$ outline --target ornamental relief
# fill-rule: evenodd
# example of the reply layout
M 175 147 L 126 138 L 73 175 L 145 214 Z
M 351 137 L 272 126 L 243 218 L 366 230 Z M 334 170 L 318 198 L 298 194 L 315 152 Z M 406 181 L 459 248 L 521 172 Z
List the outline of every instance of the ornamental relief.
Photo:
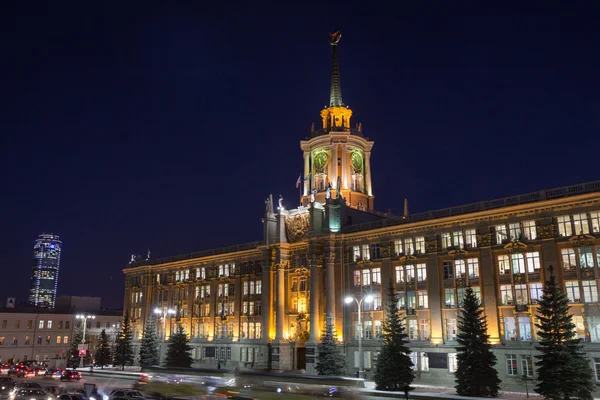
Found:
M 593 247 L 594 245 L 594 236 L 582 234 L 578 235 L 571 238 L 569 240 L 574 248 L 589 247 Z
M 539 239 L 551 239 L 555 237 L 555 226 L 552 222 L 551 224 L 540 226 L 537 227 L 538 235 Z
M 492 234 L 490 233 L 485 233 L 481 234 L 477 234 L 477 242 L 480 248 L 481 247 L 490 247 L 492 244 Z
M 291 216 L 285 216 L 285 224 L 287 236 L 288 241 L 294 242 L 306 236 L 309 231 L 309 213 L 304 213 Z
M 425 245 L 425 249 L 427 253 L 434 253 L 438 251 L 438 244 L 437 237 L 436 239 L 430 240 L 426 240 Z

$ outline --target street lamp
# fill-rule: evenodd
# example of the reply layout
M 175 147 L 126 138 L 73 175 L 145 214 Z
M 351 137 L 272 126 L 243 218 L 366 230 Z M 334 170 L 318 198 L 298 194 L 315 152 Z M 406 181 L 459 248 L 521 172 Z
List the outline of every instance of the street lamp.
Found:
M 373 301 L 373 296 L 369 294 L 367 295 L 360 293 L 356 293 L 350 297 L 350 295 L 345 298 L 345 303 L 348 304 L 352 303 L 354 300 L 358 306 L 358 335 L 359 357 L 359 378 L 364 379 L 364 359 L 362 345 L 362 334 L 363 336 L 362 327 L 362 319 L 361 308 L 363 301 L 369 303 Z
M 79 314 L 75 316 L 77 319 L 81 319 L 83 324 L 83 332 L 81 344 L 79 347 L 80 358 L 80 362 L 79 367 L 83 369 L 83 360 L 85 352 L 81 350 L 87 350 L 87 347 L 85 339 L 87 323 L 88 318 L 89 319 L 95 319 L 95 315 L 87 314 Z
M 159 344 L 159 363 L 160 365 L 160 360 L 162 353 L 162 347 L 164 340 L 165 342 L 166 334 L 166 319 L 167 315 L 173 315 L 177 312 L 173 309 L 165 309 L 155 308 L 154 310 L 154 314 L 156 314 L 160 319 L 161 317 L 163 321 L 162 334 L 162 339 Z

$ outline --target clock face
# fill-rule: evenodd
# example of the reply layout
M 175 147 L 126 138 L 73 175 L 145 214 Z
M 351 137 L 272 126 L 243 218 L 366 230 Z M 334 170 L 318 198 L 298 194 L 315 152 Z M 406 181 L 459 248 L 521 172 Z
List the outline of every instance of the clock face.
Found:
M 351 158 L 352 165 L 355 171 L 358 172 L 362 172 L 363 166 L 363 158 L 361 153 L 357 151 L 356 151 L 352 153 Z
M 327 154 L 323 152 L 316 154 L 314 158 L 313 164 L 316 171 L 322 171 L 327 164 Z

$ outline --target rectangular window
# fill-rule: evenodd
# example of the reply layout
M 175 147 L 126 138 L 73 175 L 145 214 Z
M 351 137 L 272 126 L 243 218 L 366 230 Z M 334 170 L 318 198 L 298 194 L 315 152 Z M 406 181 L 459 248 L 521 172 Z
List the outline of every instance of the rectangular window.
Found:
M 513 317 L 504 317 L 504 321 L 505 339 L 508 340 L 516 340 L 517 338 L 516 328 L 515 323 L 515 318 Z
M 374 322 L 375 332 L 375 336 L 376 338 L 380 338 L 382 334 L 382 322 L 378 320 L 377 320 L 375 321 Z
M 456 319 L 446 319 L 446 339 L 449 340 L 456 340 L 457 328 L 457 326 Z
M 395 270 L 396 283 L 400 283 L 404 282 L 404 270 L 402 266 L 397 266 L 396 265 Z M 355 278 L 356 280 L 356 275 Z M 356 286 L 356 283 L 355 284 Z
M 403 253 L 403 247 L 401 238 L 396 240 L 394 240 L 394 247 L 395 255 L 399 255 Z
M 452 279 L 454 275 L 453 272 L 453 265 L 451 261 L 444 261 L 443 264 L 443 273 L 444 279 Z
M 399 292 L 397 296 L 397 303 L 398 309 L 402 310 L 406 308 L 406 298 L 404 293 L 403 292 Z
M 354 262 L 359 261 L 361 258 L 360 246 L 353 246 L 352 259 Z
M 370 270 L 368 269 L 363 269 L 362 272 L 362 285 L 365 286 L 366 286 L 370 285 L 371 281 L 370 276 Z
M 538 237 L 537 236 L 536 224 L 534 220 L 530 220 L 528 221 L 524 221 L 522 222 L 523 234 L 523 239 L 526 240 L 534 240 Z
M 464 241 L 462 231 L 452 232 L 453 246 L 456 248 L 463 249 L 464 247 Z
M 589 226 L 586 213 L 582 213 L 580 214 L 573 215 L 574 234 L 578 235 L 583 234 L 588 234 L 590 233 L 589 228 Z
M 243 281 L 243 295 L 248 295 L 249 291 L 249 285 L 248 287 L 249 282 L 245 281 L 244 283 Z
M 25 336 L 25 343 L 23 344 L 28 345 L 30 344 L 30 338 L 29 336 Z
M 475 296 L 481 304 L 481 291 L 480 287 L 472 287 L 473 292 Z
M 62 337 L 61 336 L 57 336 L 56 339 L 56 344 L 61 344 L 62 340 Z
M 514 275 L 515 274 L 524 274 L 525 272 L 525 261 L 524 256 L 525 255 L 516 253 L 517 254 L 511 254 L 511 258 L 513 270 Z
M 570 216 L 566 215 L 567 216 L 558 216 L 557 219 L 557 224 L 559 236 L 568 237 L 572 236 L 574 234 L 573 233 Z
M 39 322 L 38 329 L 43 329 L 45 324 L 45 321 L 44 320 L 40 320 Z
M 361 257 L 362 255 L 362 260 L 366 260 L 364 261 L 370 260 L 370 246 L 367 244 L 363 245 L 362 246 L 362 252 Z
M 422 237 L 416 237 L 415 240 L 415 252 L 421 254 L 425 254 L 425 238 L 421 236 Z
M 510 269 L 509 255 L 499 255 L 498 257 L 499 275 L 510 274 L 511 267 Z
M 511 285 L 501 285 L 500 293 L 501 295 L 502 304 L 505 305 L 512 305 L 513 303 L 513 298 L 512 289 Z
M 475 278 L 479 277 L 479 272 L 478 259 L 476 258 L 471 258 L 467 260 L 467 261 L 468 272 L 469 278 Z
M 588 330 L 590 334 L 590 341 L 595 343 L 600 342 L 600 317 L 587 317 L 588 325 Z
M 600 382 L 600 358 L 593 358 L 595 374 L 597 383 L 598 382 Z
M 521 228 L 520 223 L 511 223 L 508 225 L 509 229 L 509 236 L 511 240 L 520 240 L 521 238 Z
M 507 354 L 506 357 L 507 371 L 507 375 L 510 376 L 518 376 L 517 357 L 516 355 L 512 354 Z
M 541 266 L 540 261 L 539 252 L 530 252 L 526 253 L 526 259 L 527 269 L 528 273 L 532 273 L 539 272 Z
M 418 282 L 422 282 L 426 281 L 426 264 L 417 264 L 416 269 L 417 267 L 417 280 Z
M 420 339 L 423 340 L 429 340 L 429 320 L 427 319 L 420 319 L 419 322 L 419 329 Z
M 587 268 L 594 268 L 593 254 L 592 251 L 591 247 L 581 247 L 578 249 L 579 257 L 579 264 L 580 268 L 584 269 Z
M 459 288 L 456 290 L 457 294 L 457 303 L 458 307 L 462 307 L 463 306 L 463 302 L 466 294 L 466 288 Z
M 361 271 L 359 270 L 354 270 L 353 274 L 354 278 L 354 285 L 356 286 L 360 286 L 361 284 Z
M 415 269 L 414 265 L 407 265 L 406 268 L 406 281 L 409 282 L 413 282 L 415 279 Z
M 256 281 L 255 282 L 255 294 L 257 294 L 257 295 L 262 293 L 262 281 L 258 280 Z
M 367 340 L 372 340 L 373 338 L 373 328 L 372 321 L 364 321 L 363 326 L 364 324 L 364 338 Z
M 509 239 L 507 229 L 505 225 L 499 225 L 495 226 L 495 234 L 496 244 L 500 244 Z
M 409 340 L 418 340 L 419 336 L 418 335 L 418 327 L 417 320 L 413 319 L 409 319 L 408 322 L 408 332 Z
M 456 278 L 464 278 L 466 275 L 466 265 L 465 260 L 455 260 L 455 270 Z
M 584 302 L 587 303 L 594 303 L 598 302 L 598 294 L 596 281 L 583 281 L 582 284 L 584 298 Z
M 372 282 L 375 284 L 381 284 L 381 272 L 380 268 L 373 268 L 372 271 Z
M 305 292 L 307 289 L 307 282 L 306 278 L 302 278 L 302 276 L 299 280 L 299 291 L 301 292 Z
M 540 283 L 531 283 L 530 285 L 529 283 L 530 291 L 530 297 L 532 304 L 536 304 L 541 298 L 542 294 L 542 284 Z
M 426 310 L 428 307 L 428 295 L 427 291 L 418 291 L 418 307 L 421 309 L 425 308 Z
M 27 329 L 32 329 L 33 325 L 33 320 L 28 320 L 27 325 Z
M 70 329 L 70 321 L 65 321 L 65 329 Z
M 448 371 L 452 373 L 456 372 L 457 368 L 457 360 L 456 353 L 448 353 Z
M 565 281 L 566 293 L 567 297 L 569 298 L 570 302 L 575 303 L 579 303 L 581 298 L 580 292 L 579 283 L 578 281 L 567 281 L 566 283 Z
M 568 270 L 574 270 L 576 267 L 576 257 L 575 252 L 572 248 L 568 248 L 566 249 L 561 249 L 561 253 L 563 266 L 563 269 Z
M 528 304 L 528 296 L 527 285 L 525 284 L 516 284 L 515 286 L 514 284 L 516 300 L 516 304 L 521 305 Z
M 445 304 L 446 308 L 455 308 L 456 303 L 455 302 L 455 296 L 454 289 L 450 288 L 446 288 L 445 291 Z
M 404 251 L 405 255 L 413 255 L 415 250 L 412 238 L 405 238 L 404 241 Z
M 63 344 L 67 344 L 69 343 L 69 339 L 68 336 L 64 336 L 63 339 Z
M 443 232 L 441 236 L 441 241 L 442 249 L 444 249 L 444 250 L 450 247 L 452 247 L 452 237 L 450 233 L 451 232 Z
M 465 243 L 467 248 L 472 248 L 477 247 L 477 242 L 476 231 L 475 229 L 465 230 Z
M 533 376 L 533 364 L 532 357 L 528 355 L 521 355 L 521 367 L 523 374 L 527 377 L 532 378 Z
M 591 224 L 592 222 L 591 229 L 592 233 L 596 234 L 600 232 L 600 212 L 591 212 L 590 214 Z
M 531 322 L 530 317 L 524 317 L 520 316 L 519 318 L 518 316 L 519 330 L 520 340 L 523 341 L 529 341 L 532 339 L 531 332 Z
M 373 244 L 369 245 L 370 251 L 370 255 L 371 259 L 379 259 L 380 257 L 380 247 L 378 243 L 377 244 Z
M 1 323 L 2 329 L 6 329 L 7 327 L 7 320 L 2 320 L 2 325 Z

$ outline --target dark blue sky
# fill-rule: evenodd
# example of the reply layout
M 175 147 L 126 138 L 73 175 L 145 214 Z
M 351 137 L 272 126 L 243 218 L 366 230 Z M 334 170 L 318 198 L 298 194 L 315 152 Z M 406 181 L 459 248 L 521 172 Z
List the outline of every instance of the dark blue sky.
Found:
M 251 8 L 229 2 L 217 8 L 183 3 L 155 6 L 150 3 L 114 2 L 94 8 L 77 1 L 53 6 L 30 2 L 22 6 L 1 4 L 0 69 L 0 173 L 2 178 L 1 215 L 0 295 L 25 299 L 29 283 L 33 241 L 41 231 L 58 233 L 64 241 L 59 293 L 103 296 L 110 307 L 122 304 L 122 272 L 132 253 L 142 254 L 150 247 L 154 256 L 166 256 L 261 239 L 264 200 L 269 193 L 283 194 L 289 207 L 298 203 L 294 183 L 303 167 L 299 141 L 308 135 L 312 121 L 319 126 L 319 112 L 329 99 L 330 55 L 327 33 L 336 28 L 344 32 L 339 49 L 343 101 L 354 110 L 353 123 L 362 122 L 365 135 L 376 142 L 371 160 L 376 208 L 401 213 L 404 196 L 409 198 L 411 213 L 600 179 L 597 160 L 600 141 L 600 36 L 595 9 L 518 9 L 469 10 L 454 8 L 398 9 L 319 5 L 261 6 L 253 3 Z

